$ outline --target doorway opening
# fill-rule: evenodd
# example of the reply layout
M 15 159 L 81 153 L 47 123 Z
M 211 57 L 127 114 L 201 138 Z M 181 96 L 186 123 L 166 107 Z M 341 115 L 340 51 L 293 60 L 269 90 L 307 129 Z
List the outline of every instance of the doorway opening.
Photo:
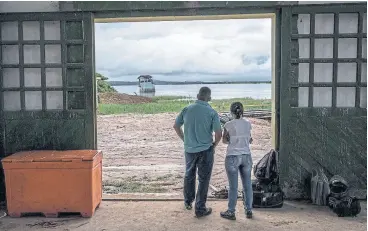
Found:
M 242 102 L 246 111 L 246 116 L 252 123 L 254 144 L 251 146 L 254 164 L 272 148 L 277 148 L 277 140 L 278 136 L 276 110 L 278 106 L 276 101 L 275 52 L 275 14 L 257 14 L 253 15 L 199 16 L 136 18 L 104 18 L 95 20 L 95 36 L 96 78 L 98 89 L 97 141 L 98 149 L 104 152 L 103 180 L 104 194 L 133 193 L 182 194 L 184 170 L 185 166 L 182 143 L 172 128 L 176 116 L 182 108 L 193 102 L 200 87 L 207 86 L 212 89 L 212 99 L 211 106 L 219 113 L 221 120 L 226 120 L 230 105 L 234 101 Z M 226 147 L 223 143 L 217 149 L 210 185 L 212 189 L 227 186 L 227 180 L 224 164 Z

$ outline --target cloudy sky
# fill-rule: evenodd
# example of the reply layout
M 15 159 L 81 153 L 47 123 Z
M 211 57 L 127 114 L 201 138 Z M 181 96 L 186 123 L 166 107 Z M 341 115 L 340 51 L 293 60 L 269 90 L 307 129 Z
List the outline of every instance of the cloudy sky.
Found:
M 96 70 L 113 80 L 135 81 L 140 74 L 151 74 L 155 79 L 179 81 L 192 80 L 212 81 L 229 80 L 271 80 L 271 19 L 242 19 L 240 20 L 231 20 L 148 22 L 120 23 L 99 23 L 95 24 L 96 38 Z

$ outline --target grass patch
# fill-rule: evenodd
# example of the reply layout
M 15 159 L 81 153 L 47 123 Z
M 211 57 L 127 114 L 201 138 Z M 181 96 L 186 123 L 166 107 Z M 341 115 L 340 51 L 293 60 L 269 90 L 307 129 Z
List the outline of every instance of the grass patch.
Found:
M 104 181 L 103 184 L 103 191 L 107 193 L 163 193 L 168 191 L 166 190 L 168 189 L 161 187 L 165 185 L 157 184 L 150 184 L 125 180 L 126 181 L 119 181 L 115 180 L 113 181 Z
M 158 96 L 153 98 L 153 102 L 148 103 L 136 104 L 99 104 L 99 114 L 105 115 L 114 114 L 134 113 L 141 114 L 153 114 L 175 112 L 179 112 L 186 106 L 187 106 L 195 101 L 187 97 L 173 96 Z M 233 98 L 235 99 L 212 100 L 209 104 L 217 111 L 229 111 L 230 106 L 232 102 L 239 101 L 245 106 L 245 110 L 249 110 L 264 109 L 271 110 L 271 100 L 261 100 L 249 98 Z
M 164 101 L 179 100 L 189 100 L 193 101 L 188 97 L 178 96 L 156 96 L 152 97 L 153 101 L 156 102 Z

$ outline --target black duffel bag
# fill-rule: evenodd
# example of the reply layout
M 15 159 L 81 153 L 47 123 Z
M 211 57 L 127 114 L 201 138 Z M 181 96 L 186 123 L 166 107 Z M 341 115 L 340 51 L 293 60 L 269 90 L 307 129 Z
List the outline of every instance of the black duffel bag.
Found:
M 281 189 L 278 183 L 274 182 L 269 183 L 267 184 L 261 181 L 257 180 L 253 180 L 252 182 L 253 192 L 253 207 L 256 208 L 281 208 L 283 205 L 284 198 L 284 194 Z
M 264 183 L 268 183 L 277 181 L 278 179 L 279 174 L 278 169 L 278 153 L 274 150 L 270 150 L 254 167 L 253 172 L 254 176 L 260 181 Z
M 279 184 L 278 158 L 278 153 L 274 150 L 270 150 L 254 167 L 254 175 L 257 179 L 252 181 L 253 195 L 253 208 L 282 208 L 284 199 L 284 194 Z

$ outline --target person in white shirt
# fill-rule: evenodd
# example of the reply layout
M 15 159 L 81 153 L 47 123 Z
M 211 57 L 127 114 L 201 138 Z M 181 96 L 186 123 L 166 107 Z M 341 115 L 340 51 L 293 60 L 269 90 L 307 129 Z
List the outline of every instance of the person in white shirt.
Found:
M 247 218 L 252 218 L 252 213 L 253 193 L 251 179 L 251 171 L 253 163 L 250 149 L 250 145 L 252 142 L 251 131 L 252 127 L 250 122 L 243 117 L 244 108 L 240 102 L 233 102 L 230 108 L 230 111 L 234 119 L 228 122 L 224 126 L 223 139 L 223 143 L 228 144 L 225 162 L 225 166 L 229 182 L 228 203 L 228 210 L 220 213 L 221 217 L 232 220 L 236 220 L 235 210 L 238 194 L 238 173 L 239 171 L 243 187 L 243 201 L 245 212 Z

